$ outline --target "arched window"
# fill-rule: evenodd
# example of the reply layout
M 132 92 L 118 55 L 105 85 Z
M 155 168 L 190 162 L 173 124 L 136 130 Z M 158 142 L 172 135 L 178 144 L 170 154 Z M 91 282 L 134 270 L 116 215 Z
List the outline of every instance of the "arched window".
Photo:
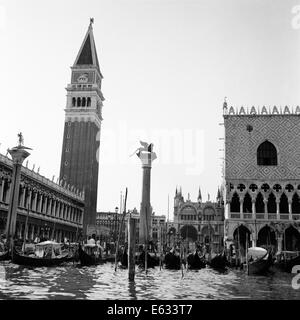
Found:
M 264 203 L 262 194 L 259 192 L 256 198 L 256 202 L 255 205 L 256 209 L 256 213 L 264 213 Z
M 91 105 L 91 99 L 89 96 L 87 99 L 87 107 L 90 107 Z
M 74 96 L 72 99 L 72 106 L 75 107 L 76 105 L 76 99 Z
M 82 99 L 82 106 L 85 107 L 86 105 L 86 99 L 84 96 Z
M 292 213 L 296 213 L 299 214 L 300 212 L 300 201 L 299 197 L 297 193 L 295 193 L 292 199 Z
M 287 196 L 283 193 L 280 199 L 280 203 L 279 205 L 280 209 L 280 213 L 289 213 L 288 202 L 288 200 Z
M 251 197 L 248 192 L 245 195 L 243 203 L 243 212 L 246 213 L 252 213 L 252 202 Z
M 231 200 L 230 207 L 230 211 L 233 212 L 240 212 L 240 203 L 238 194 L 235 192 Z
M 80 107 L 81 105 L 81 99 L 79 96 L 77 99 L 77 106 Z
M 273 193 L 270 193 L 268 200 L 267 206 L 268 210 L 268 213 L 276 213 L 276 198 Z
M 277 151 L 275 147 L 271 142 L 267 141 L 266 141 L 261 144 L 260 145 L 257 150 L 257 164 L 259 165 L 266 166 L 277 165 Z

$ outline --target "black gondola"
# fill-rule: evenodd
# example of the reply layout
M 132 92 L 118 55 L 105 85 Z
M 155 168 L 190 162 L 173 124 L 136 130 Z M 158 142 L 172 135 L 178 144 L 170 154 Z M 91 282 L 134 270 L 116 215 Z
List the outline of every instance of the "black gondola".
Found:
M 10 258 L 9 250 L 5 251 L 0 253 L 0 261 L 10 260 L 11 256 Z
M 88 244 L 83 246 L 79 245 L 78 251 L 80 264 L 83 266 L 88 266 L 101 264 L 105 262 L 101 255 L 100 248 L 96 245 L 92 244 Z
M 199 257 L 198 251 L 194 251 L 196 252 L 190 254 L 187 256 L 187 260 L 188 268 L 192 270 L 196 270 L 207 267 L 206 266 L 206 263 L 204 257 Z
M 34 267 L 45 267 L 56 266 L 66 262 L 67 256 L 68 255 L 61 255 L 54 257 L 47 257 L 29 256 L 17 251 L 15 247 L 13 247 L 12 254 L 12 262 L 19 265 L 22 265 Z
M 165 268 L 168 269 L 178 270 L 181 269 L 181 260 L 179 255 L 177 255 L 173 252 L 168 252 L 165 256 L 164 260 Z
M 300 265 L 300 255 L 292 257 L 287 258 L 285 257 L 285 253 L 290 253 L 294 254 L 294 252 L 289 252 L 285 251 L 284 253 L 281 253 L 281 260 L 277 262 L 274 263 L 274 267 L 280 269 L 278 270 L 290 273 L 291 273 L 294 266 L 299 265 Z
M 261 275 L 266 273 L 272 265 L 273 263 L 273 257 L 271 253 L 267 252 L 264 256 L 254 261 L 248 261 L 247 267 L 247 271 L 249 275 Z
M 158 265 L 159 265 L 159 260 L 154 257 L 152 257 L 148 252 L 147 255 L 147 268 L 153 268 Z M 137 263 L 140 268 L 145 268 L 145 251 L 143 250 L 140 254 L 137 259 Z
M 207 264 L 212 268 L 219 270 L 226 270 L 227 266 L 227 261 L 226 256 L 224 251 L 223 253 L 217 254 L 212 258 L 207 260 Z

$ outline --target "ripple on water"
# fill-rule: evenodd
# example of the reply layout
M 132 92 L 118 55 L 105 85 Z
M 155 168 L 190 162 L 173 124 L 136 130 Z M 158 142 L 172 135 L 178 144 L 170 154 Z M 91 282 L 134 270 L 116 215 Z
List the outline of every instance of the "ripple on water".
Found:
M 202 299 L 300 299 L 300 290 L 294 290 L 291 286 L 292 275 L 283 273 L 274 274 L 269 276 L 247 276 L 243 271 L 235 270 L 230 270 L 222 274 L 209 268 L 202 269 L 198 271 L 184 270 L 183 278 L 181 271 L 152 269 L 148 270 L 147 275 L 144 270 L 136 269 L 135 282 L 128 282 L 128 270 L 120 269 L 114 272 L 114 264 L 110 263 L 91 267 L 80 267 L 68 264 L 55 268 L 29 268 L 20 266 L 7 262 L 1 262 L 0 267 L 0 299 L 120 299 L 145 299 L 149 300 L 158 299 L 187 299 L 191 300 Z

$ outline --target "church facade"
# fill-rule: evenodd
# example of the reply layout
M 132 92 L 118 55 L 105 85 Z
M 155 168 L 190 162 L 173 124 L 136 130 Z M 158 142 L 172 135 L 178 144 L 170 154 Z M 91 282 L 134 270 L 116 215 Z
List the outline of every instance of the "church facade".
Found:
M 286 107 L 282 108 L 276 107 L 270 108 L 262 107 L 259 111 L 256 107 L 246 110 L 242 107 L 239 111 L 231 106 L 228 110 L 226 101 L 223 105 L 225 134 L 225 219 L 225 239 L 229 242 L 239 241 L 242 247 L 251 246 L 271 246 L 275 251 L 290 250 L 300 250 L 300 132 L 300 107 L 292 109 Z
M 73 185 L 85 192 L 85 211 L 83 223 L 83 228 L 84 234 L 88 233 L 89 226 L 95 227 L 96 223 L 99 159 L 100 136 L 102 117 L 102 109 L 104 98 L 101 90 L 101 86 L 103 77 L 100 69 L 92 28 L 93 21 L 92 18 L 90 24 L 80 49 L 71 70 L 71 82 L 67 87 L 67 100 L 65 112 L 65 117 L 63 143 L 60 170 L 60 178 L 66 185 Z
M 210 201 L 202 202 L 201 190 L 199 189 L 198 197 L 196 202 L 191 201 L 190 196 L 185 200 L 182 194 L 182 190 L 176 188 L 174 200 L 174 221 L 168 224 L 168 230 L 167 235 L 169 244 L 171 244 L 175 239 L 179 237 L 184 240 L 188 240 L 197 244 L 202 245 L 210 243 L 211 247 L 214 252 L 219 252 L 223 249 L 224 226 L 224 210 L 222 196 L 220 190 L 218 189 L 217 198 L 215 202 Z

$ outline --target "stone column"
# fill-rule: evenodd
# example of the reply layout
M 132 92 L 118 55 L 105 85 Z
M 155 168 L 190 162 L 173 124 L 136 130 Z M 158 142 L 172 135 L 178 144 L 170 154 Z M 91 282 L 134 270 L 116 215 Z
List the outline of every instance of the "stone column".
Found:
M 244 219 L 243 206 L 243 198 L 240 198 L 240 218 L 243 219 Z
M 44 202 L 44 207 L 43 214 L 44 212 L 47 216 L 48 212 L 47 207 L 48 201 L 48 197 L 46 196 L 43 198 L 45 199 Z
M 35 212 L 37 211 L 37 199 L 38 193 L 35 191 L 33 191 L 34 194 L 34 198 L 32 210 Z
M 276 199 L 276 212 L 277 220 L 280 220 L 280 208 L 279 203 L 280 205 L 280 200 Z
M 266 199 L 262 200 L 264 201 L 264 216 L 265 220 L 268 220 L 268 210 L 267 206 L 268 200 Z
M 41 213 L 42 213 L 42 208 L 43 198 L 43 194 L 40 194 L 40 201 L 37 211 Z
M 52 204 L 53 200 L 51 197 L 49 200 L 49 206 L 46 214 L 48 215 L 52 215 Z
M 255 200 L 252 199 L 252 217 L 255 221 L 256 217 L 256 211 L 255 204 Z
M 52 215 L 55 217 L 56 217 L 56 210 L 57 200 L 54 199 L 54 202 Z
M 22 187 L 22 193 L 21 198 L 20 205 L 23 209 L 25 206 L 25 201 L 26 191 L 26 187 Z
M 25 148 L 22 144 L 23 139 L 21 133 L 18 138 L 20 138 L 18 146 L 8 150 L 12 158 L 13 162 L 13 168 L 12 185 L 11 189 L 9 205 L 8 210 L 6 230 L 6 236 L 8 245 L 10 245 L 11 241 L 15 234 L 16 227 L 17 215 L 18 200 L 20 184 L 21 172 L 22 162 L 31 154 L 25 150 L 30 148 Z
M 149 145 L 145 143 L 141 143 L 144 148 L 140 148 L 140 151 L 136 154 L 140 159 L 142 163 L 143 174 L 142 187 L 142 198 L 140 212 L 139 235 L 139 244 L 147 244 L 150 238 L 151 226 L 151 218 L 152 210 L 150 202 L 150 189 L 151 173 L 152 163 L 156 158 L 156 154 L 152 150 L 152 144 Z
M 30 188 L 29 193 L 29 195 L 27 204 L 26 209 L 28 208 L 29 205 L 29 209 L 32 210 L 31 205 L 32 194 L 32 190 Z
M 289 216 L 289 220 L 293 220 L 292 213 L 292 200 L 289 199 L 288 202 Z
M 281 234 L 279 234 L 277 238 L 277 249 L 279 253 L 282 251 L 282 247 L 283 235 Z

